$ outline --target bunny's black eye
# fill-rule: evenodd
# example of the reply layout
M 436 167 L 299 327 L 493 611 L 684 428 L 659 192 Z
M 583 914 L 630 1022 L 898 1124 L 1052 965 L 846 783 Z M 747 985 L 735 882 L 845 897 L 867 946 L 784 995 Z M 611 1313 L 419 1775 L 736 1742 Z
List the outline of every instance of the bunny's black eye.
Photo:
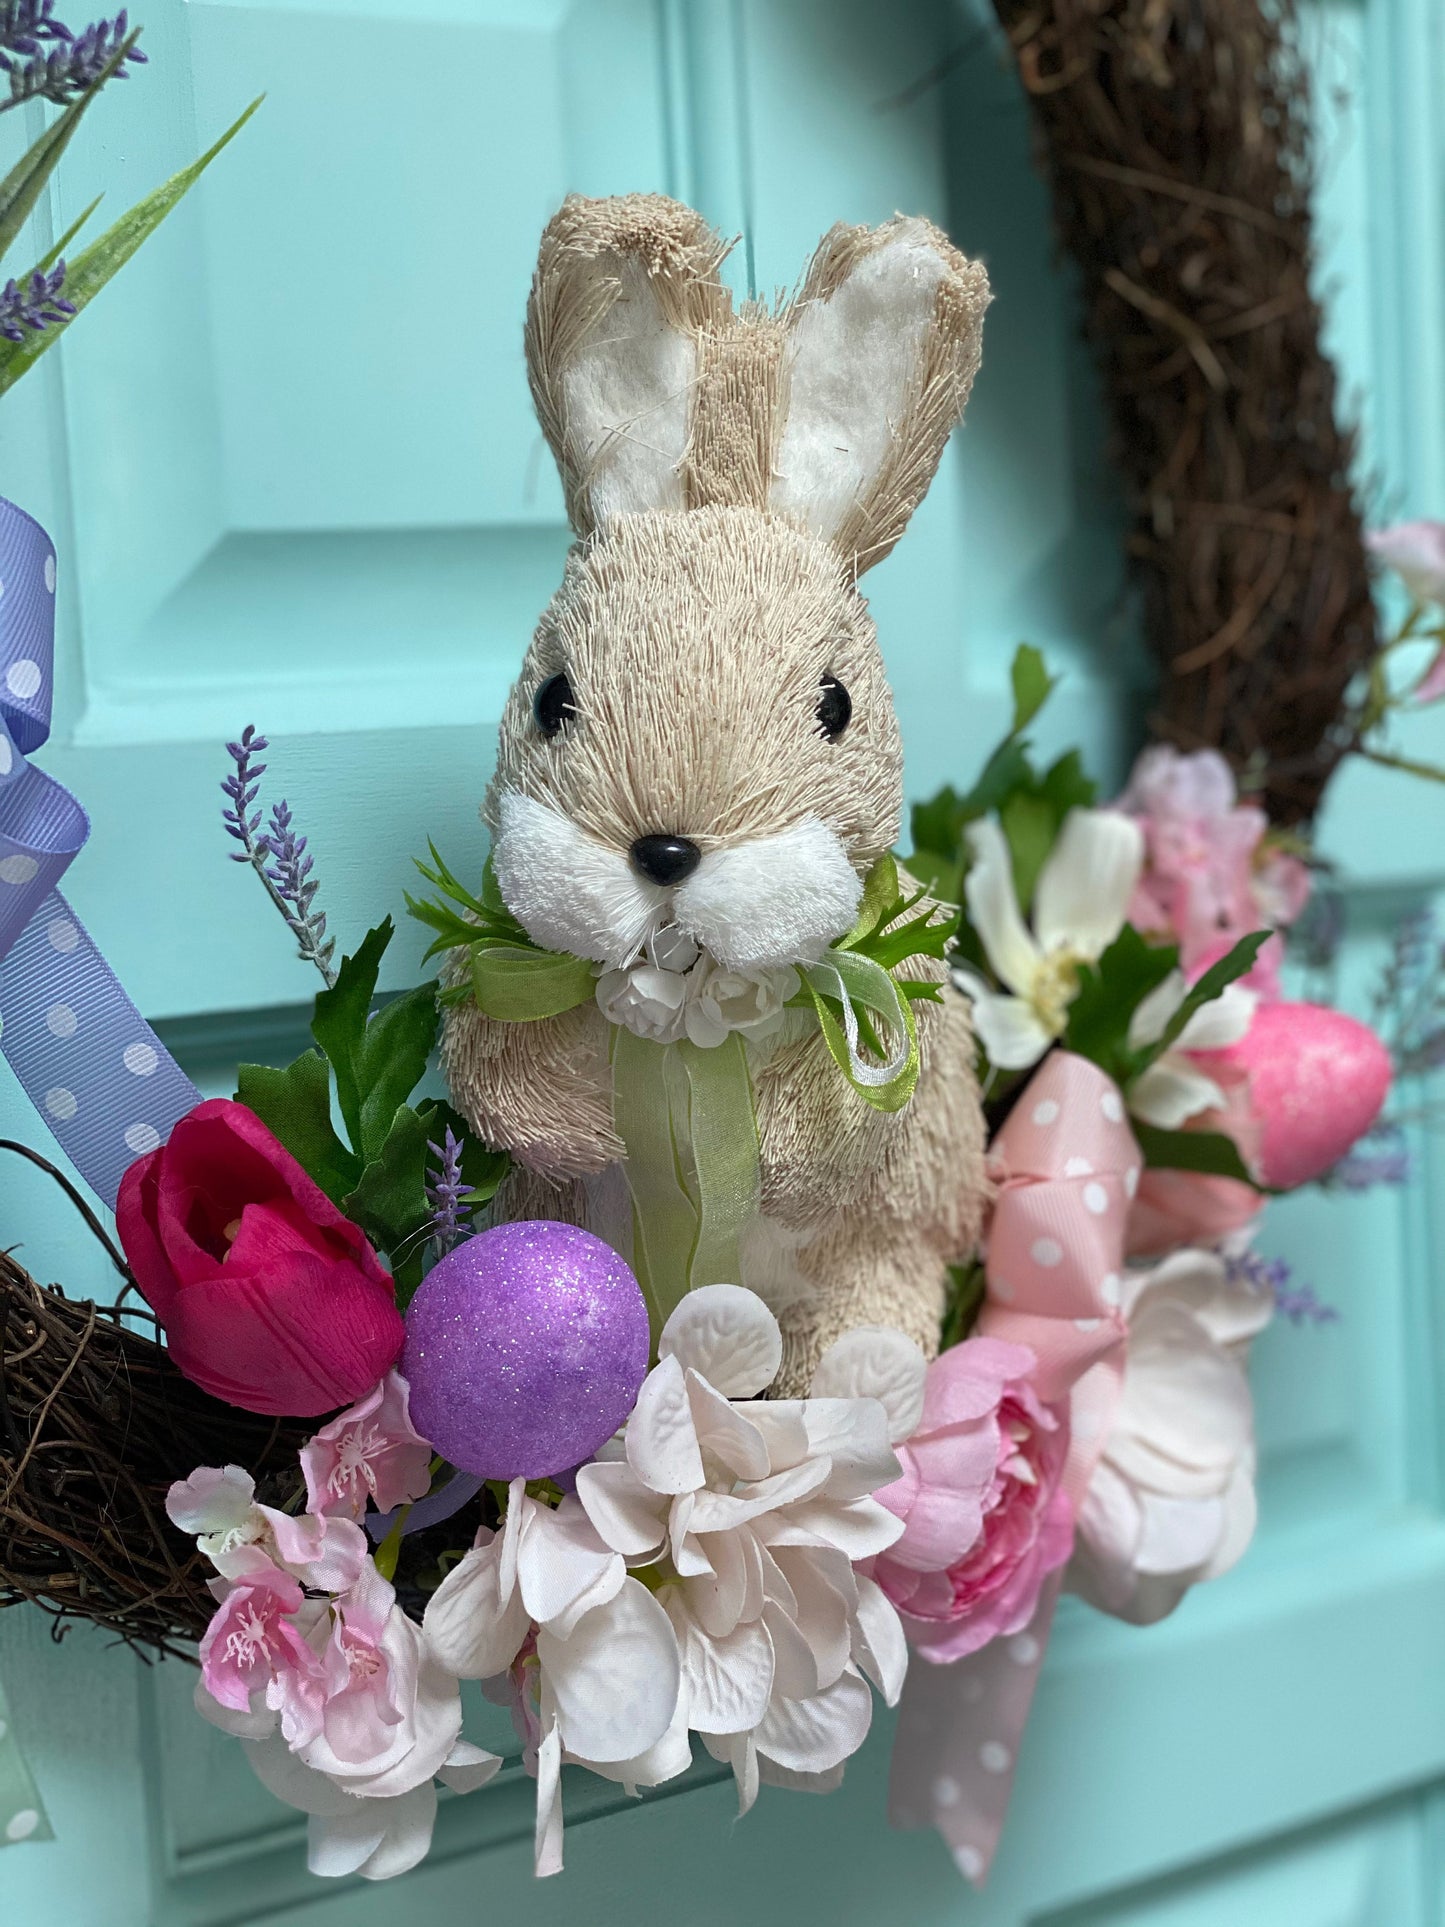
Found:
M 550 739 L 556 737 L 567 721 L 578 713 L 573 690 L 566 673 L 559 673 L 545 680 L 537 691 L 533 703 L 534 717 L 544 736 Z
M 829 672 L 822 678 L 816 715 L 824 736 L 831 741 L 837 741 L 847 728 L 852 716 L 852 702 L 847 688 Z

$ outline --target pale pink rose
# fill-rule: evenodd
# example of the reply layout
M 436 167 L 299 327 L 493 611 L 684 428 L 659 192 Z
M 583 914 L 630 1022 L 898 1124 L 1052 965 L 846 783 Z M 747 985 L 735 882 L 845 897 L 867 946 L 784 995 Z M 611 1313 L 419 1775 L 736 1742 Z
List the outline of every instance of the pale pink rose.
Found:
M 1445 604 L 1445 522 L 1416 520 L 1371 533 L 1366 538 L 1367 546 L 1375 556 L 1398 574 L 1411 594 L 1420 602 Z
M 259 1692 L 272 1705 L 279 1684 L 289 1697 L 300 1697 L 319 1683 L 320 1666 L 296 1619 L 306 1601 L 299 1582 L 252 1549 L 245 1578 L 227 1584 L 218 1609 L 200 1643 L 199 1652 L 204 1686 L 220 1705 L 242 1715 L 252 1711 L 252 1697 Z
M 310 1513 L 361 1519 L 370 1500 L 381 1513 L 425 1497 L 430 1484 L 432 1448 L 414 1429 L 409 1417 L 407 1382 L 393 1370 L 366 1397 L 322 1427 L 301 1451 Z
M 948 1351 L 928 1367 L 922 1419 L 909 1439 L 895 1448 L 904 1473 L 874 1496 L 906 1522 L 902 1537 L 875 1561 L 874 1577 L 901 1614 L 911 1642 L 924 1658 L 940 1663 L 960 1658 L 999 1636 L 1020 1631 L 1032 1617 L 1044 1579 L 1068 1560 L 1073 1542 L 1073 1510 L 1059 1483 L 1068 1447 L 1068 1431 L 1054 1411 L 1040 1403 L 1031 1384 L 1037 1361 L 1030 1348 L 977 1336 Z

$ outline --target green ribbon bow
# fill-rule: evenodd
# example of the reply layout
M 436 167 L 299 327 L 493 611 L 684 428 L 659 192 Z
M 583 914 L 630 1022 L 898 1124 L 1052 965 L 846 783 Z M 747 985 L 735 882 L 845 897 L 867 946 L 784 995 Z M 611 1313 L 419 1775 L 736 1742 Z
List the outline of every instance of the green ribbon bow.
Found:
M 610 1046 L 614 1126 L 626 1150 L 625 1171 L 633 1204 L 635 1269 L 647 1295 L 655 1335 L 686 1291 L 708 1283 L 737 1281 L 742 1230 L 758 1215 L 761 1191 L 760 1153 L 753 1091 L 743 1039 L 736 1031 L 714 1048 L 648 1039 L 615 1025 Z M 894 857 L 885 854 L 868 870 L 856 926 L 803 971 L 792 1007 L 813 1008 L 830 1055 L 859 1096 L 882 1112 L 898 1112 L 912 1099 L 919 1073 L 919 1047 L 913 1002 L 940 998 L 937 982 L 897 979 L 896 969 L 911 955 L 943 956 L 958 919 L 936 920 L 935 906 L 920 909 L 926 892 L 902 893 Z M 467 893 L 431 846 L 432 864 L 417 866 L 457 906 L 408 898 L 409 910 L 438 933 L 427 954 L 464 947 L 469 953 L 469 979 L 442 994 L 448 1001 L 472 1000 L 488 1017 L 507 1022 L 537 1021 L 583 1005 L 595 995 L 596 968 L 586 960 L 536 947 L 502 901 L 488 858 L 480 898 Z

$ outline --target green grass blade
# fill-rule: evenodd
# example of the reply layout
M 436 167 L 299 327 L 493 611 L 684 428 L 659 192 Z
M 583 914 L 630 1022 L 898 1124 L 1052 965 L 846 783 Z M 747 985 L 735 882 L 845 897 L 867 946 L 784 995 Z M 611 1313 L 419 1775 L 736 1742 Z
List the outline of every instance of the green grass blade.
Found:
M 0 258 L 9 250 L 36 204 L 45 185 L 93 99 L 126 58 L 140 37 L 140 29 L 136 29 L 117 48 L 92 87 L 60 115 L 25 153 L 0 184 Z
M 98 195 L 82 212 L 53 245 L 35 264 L 30 273 L 48 269 L 63 255 L 64 251 L 89 219 L 101 202 L 103 195 Z
M 262 103 L 259 96 L 204 154 L 132 208 L 69 265 L 63 295 L 78 311 L 84 308 L 164 220 L 217 155 L 226 147 Z M 18 344 L 10 344 L 0 359 L 0 393 L 6 392 L 65 331 L 54 328 Z

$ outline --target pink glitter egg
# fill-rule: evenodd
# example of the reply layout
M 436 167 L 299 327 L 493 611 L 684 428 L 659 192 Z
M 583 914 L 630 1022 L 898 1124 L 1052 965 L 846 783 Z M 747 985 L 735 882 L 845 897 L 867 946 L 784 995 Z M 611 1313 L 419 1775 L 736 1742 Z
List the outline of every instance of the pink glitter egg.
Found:
M 629 1416 L 648 1366 L 650 1339 L 647 1306 L 633 1271 L 610 1246 L 578 1227 L 542 1220 L 503 1224 L 474 1236 L 441 1259 L 420 1285 L 408 1310 L 401 1370 L 409 1385 L 411 1419 L 419 1431 L 454 1467 L 488 1479 L 540 1478 L 571 1469 L 589 1458 Z
M 1259 1175 L 1271 1187 L 1291 1190 L 1320 1176 L 1338 1161 L 1376 1120 L 1389 1089 L 1393 1069 L 1387 1047 L 1370 1027 L 1337 1010 L 1306 1003 L 1279 1002 L 1260 1005 L 1245 1037 L 1225 1050 L 1198 1054 L 1202 1070 L 1220 1060 L 1248 1071 L 1250 1107 L 1260 1126 Z

